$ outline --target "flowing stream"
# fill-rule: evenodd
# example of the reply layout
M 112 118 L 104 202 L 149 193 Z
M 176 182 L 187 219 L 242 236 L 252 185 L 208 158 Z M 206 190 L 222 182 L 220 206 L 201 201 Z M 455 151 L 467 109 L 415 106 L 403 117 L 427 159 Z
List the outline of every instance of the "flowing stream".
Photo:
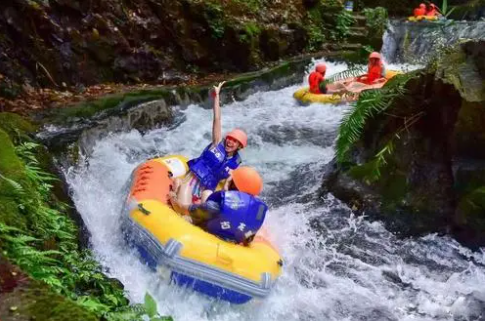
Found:
M 365 218 L 353 216 L 348 208 L 329 195 L 320 200 L 313 197 L 320 184 L 323 166 L 333 158 L 338 125 L 349 105 L 338 106 L 314 104 L 306 107 L 299 106 L 291 95 L 302 84 L 276 91 L 256 93 L 244 101 L 225 104 L 222 111 L 224 133 L 236 126 L 247 130 L 250 146 L 241 153 L 245 163 L 257 167 L 266 181 L 263 197 L 271 206 L 265 223 L 281 250 L 284 261 L 283 272 L 272 294 L 265 300 L 258 300 L 242 306 L 232 306 L 162 282 L 157 275 L 140 263 L 137 256 L 123 241 L 119 226 L 122 188 L 134 168 L 148 157 L 179 153 L 194 158 L 210 142 L 212 113 L 194 104 L 183 110 L 176 107 L 176 118 L 170 126 L 141 134 L 137 131 L 111 135 L 97 142 L 91 155 L 65 171 L 75 204 L 91 234 L 90 243 L 95 254 L 110 276 L 117 278 L 124 284 L 127 296 L 134 302 L 142 302 L 147 291 L 156 297 L 161 315 L 172 315 L 175 320 L 404 320 L 485 320 L 485 256 L 481 253 L 473 253 L 459 245 L 452 239 L 430 235 L 418 239 L 398 240 L 379 223 L 369 223 Z M 326 63 L 330 74 L 344 70 L 345 64 Z M 397 65 L 388 68 L 414 68 L 409 66 Z M 313 69 L 315 62 L 307 68 Z

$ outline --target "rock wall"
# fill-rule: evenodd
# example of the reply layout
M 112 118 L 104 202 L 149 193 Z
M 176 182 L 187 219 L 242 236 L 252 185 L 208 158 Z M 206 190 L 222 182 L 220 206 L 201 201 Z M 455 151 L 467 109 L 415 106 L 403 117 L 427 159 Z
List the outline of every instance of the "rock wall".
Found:
M 462 44 L 444 54 L 442 58 L 419 72 L 406 84 L 407 94 L 396 99 L 386 111 L 367 121 L 363 134 L 351 151 L 348 164 L 334 162 L 328 165 L 322 192 L 330 192 L 353 207 L 356 211 L 384 221 L 391 230 L 403 235 L 419 235 L 432 232 L 450 233 L 463 243 L 472 247 L 485 246 L 485 145 L 485 89 L 483 59 L 484 41 L 471 41 Z M 399 130 L 399 138 L 394 139 L 393 152 L 385 158 L 387 163 L 380 169 L 381 177 L 376 180 L 368 180 L 376 155 Z
M 285 1 L 239 0 L 229 1 L 207 0 L 92 0 L 88 1 L 68 0 L 4 0 L 0 4 L 0 96 L 13 97 L 32 86 L 53 87 L 77 86 L 80 91 L 83 85 L 111 82 L 131 82 L 168 83 L 186 78 L 187 74 L 232 71 L 238 72 L 258 69 L 265 63 L 301 53 L 306 50 L 320 50 L 322 44 L 333 41 L 330 36 L 337 23 L 337 15 L 344 7 L 339 0 L 321 0 L 311 1 L 291 0 Z

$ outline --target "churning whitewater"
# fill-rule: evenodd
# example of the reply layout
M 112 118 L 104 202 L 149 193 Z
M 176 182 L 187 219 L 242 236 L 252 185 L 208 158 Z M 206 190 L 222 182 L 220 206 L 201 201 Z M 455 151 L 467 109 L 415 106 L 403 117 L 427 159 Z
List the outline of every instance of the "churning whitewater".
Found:
M 242 153 L 244 163 L 255 167 L 261 172 L 265 182 L 263 197 L 271 206 L 265 223 L 279 247 L 284 260 L 283 272 L 273 292 L 266 300 L 254 301 L 242 306 L 232 306 L 168 284 L 163 275 L 152 272 L 140 262 L 135 252 L 127 247 L 120 232 L 120 220 L 124 186 L 133 169 L 147 158 L 159 155 L 182 154 L 190 158 L 197 156 L 210 141 L 211 133 L 212 111 L 193 105 L 183 110 L 175 108 L 175 121 L 168 127 L 153 130 L 143 135 L 136 131 L 111 135 L 97 142 L 92 153 L 66 172 L 75 204 L 91 235 L 90 244 L 97 258 L 106 269 L 107 274 L 118 279 L 124 284 L 127 296 L 134 302 L 142 302 L 147 291 L 157 299 L 160 314 L 173 316 L 175 320 L 386 320 L 482 320 L 485 309 L 485 258 L 483 253 L 473 253 L 459 245 L 453 240 L 432 235 L 414 240 L 398 240 L 378 223 L 369 223 L 363 218 L 354 218 L 350 210 L 329 195 L 323 199 L 312 197 L 320 185 L 322 167 L 333 158 L 338 125 L 348 106 L 319 105 L 299 106 L 291 95 L 302 84 L 276 91 L 256 93 L 244 101 L 222 105 L 223 132 L 239 126 L 249 134 L 249 146 Z M 330 74 L 345 70 L 347 65 L 327 63 Z

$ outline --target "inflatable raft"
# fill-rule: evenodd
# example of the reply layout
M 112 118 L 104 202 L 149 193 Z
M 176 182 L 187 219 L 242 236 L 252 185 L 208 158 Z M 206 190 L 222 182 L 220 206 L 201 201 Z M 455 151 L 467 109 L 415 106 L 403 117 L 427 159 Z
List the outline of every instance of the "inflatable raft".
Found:
M 300 102 L 305 104 L 312 103 L 337 104 L 339 103 L 352 101 L 358 99 L 358 94 L 356 91 L 356 95 L 348 96 L 345 97 L 339 94 L 316 94 L 310 93 L 308 87 L 304 87 L 297 90 L 293 95 L 294 98 Z M 361 84 L 358 93 L 364 90 L 381 88 L 390 79 L 401 72 L 399 71 L 388 70 L 386 73 L 386 81 L 372 85 L 367 85 Z M 340 82 L 351 82 L 356 78 L 350 78 L 339 81 Z
M 437 21 L 438 19 L 438 17 L 436 16 L 426 16 L 422 15 L 424 16 L 409 16 L 407 20 L 411 22 L 428 21 Z
M 141 258 L 150 268 L 157 272 L 170 283 L 189 288 L 212 297 L 238 304 L 246 303 L 253 298 L 264 298 L 269 294 L 281 271 L 283 262 L 278 252 L 265 235 L 262 228 L 248 247 L 227 242 L 191 224 L 169 206 L 168 197 L 172 182 L 171 178 L 182 177 L 188 172 L 187 159 L 182 156 L 177 155 L 160 158 L 154 158 L 138 166 L 133 172 L 127 185 L 128 193 L 123 211 L 122 229 L 127 241 L 138 250 Z

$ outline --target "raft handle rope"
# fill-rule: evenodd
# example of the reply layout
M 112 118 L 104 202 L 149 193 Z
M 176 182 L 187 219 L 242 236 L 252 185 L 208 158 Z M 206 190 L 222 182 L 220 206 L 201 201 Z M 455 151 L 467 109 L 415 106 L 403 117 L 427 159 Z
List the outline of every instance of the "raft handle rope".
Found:
M 149 211 L 145 208 L 144 208 L 142 203 L 138 203 L 137 206 L 140 211 L 141 212 L 146 215 L 148 215 L 152 213 Z

